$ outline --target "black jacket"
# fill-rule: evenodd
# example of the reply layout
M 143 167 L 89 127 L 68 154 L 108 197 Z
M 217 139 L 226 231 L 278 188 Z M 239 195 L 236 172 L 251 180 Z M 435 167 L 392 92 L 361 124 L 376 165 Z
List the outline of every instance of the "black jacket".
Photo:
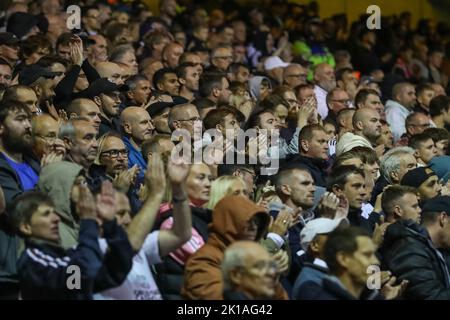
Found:
M 302 300 L 358 300 L 348 292 L 339 280 L 339 279 L 334 276 L 325 276 L 322 280 L 320 284 L 310 281 L 306 282 L 302 288 Z M 384 300 L 377 290 L 370 290 L 366 289 L 363 292 L 359 300 Z
M 361 209 L 359 209 L 349 208 L 349 212 L 347 217 L 350 223 L 350 225 L 362 228 L 369 232 L 371 234 L 373 233 L 375 226 L 376 223 L 379 223 L 380 218 L 380 214 L 375 212 L 372 212 L 367 219 L 360 214 L 362 213 Z
M 302 167 L 306 167 L 310 172 L 314 180 L 316 186 L 326 187 L 326 183 L 327 171 L 326 173 L 327 165 L 327 161 L 325 160 L 307 157 L 298 154 L 294 156 L 289 158 L 288 158 L 284 165 L 285 168 L 293 168 L 297 166 Z
M 8 222 L 7 214 L 2 214 L 0 217 L 0 292 L 5 292 L 11 289 L 18 288 L 17 272 L 16 265 L 18 257 L 17 251 L 19 246 L 20 240 L 12 229 Z M 19 177 L 12 167 L 8 163 L 4 155 L 0 151 L 0 184 L 4 193 L 6 204 L 8 205 L 12 203 L 15 197 L 24 192 L 22 184 Z M 37 160 L 27 156 L 24 156 L 24 161 L 30 165 L 38 175 L 40 171 L 40 166 Z
M 78 246 L 74 249 L 65 250 L 61 247 L 38 240 L 31 239 L 27 241 L 26 249 L 20 258 L 17 264 L 20 282 L 21 298 L 25 299 L 78 300 L 92 299 L 92 294 L 101 291 L 118 286 L 124 281 L 132 266 L 132 258 L 134 254 L 125 231 L 114 221 L 103 224 L 104 236 L 108 243 L 108 250 L 106 254 L 102 253 L 99 244 L 99 229 L 95 220 L 81 220 Z M 74 287 L 75 283 L 76 272 L 70 266 L 75 266 L 79 268 L 79 287 Z
M 181 300 L 182 298 L 180 293 L 184 280 L 184 267 L 176 261 L 169 255 L 163 258 L 162 263 L 151 266 L 154 277 L 162 296 L 166 300 Z M 192 226 L 202 237 L 206 244 L 208 237 L 208 224 L 212 222 L 212 211 L 207 209 L 191 207 L 192 215 Z M 161 225 L 166 219 L 172 215 L 172 211 L 170 210 L 162 215 L 155 224 L 154 230 L 159 229 Z
M 372 191 L 371 196 L 370 202 L 374 207 L 376 200 L 377 196 L 382 193 L 384 188 L 389 185 L 388 181 L 381 175 L 377 180 Z
M 390 225 L 387 229 L 384 237 L 384 241 L 379 251 L 382 258 L 382 266 L 392 272 L 400 281 L 406 279 L 409 283 L 404 294 L 404 298 L 421 300 L 425 299 L 442 300 L 450 300 L 450 281 L 447 267 L 445 259 L 432 243 L 428 233 L 425 228 L 410 220 L 403 220 Z

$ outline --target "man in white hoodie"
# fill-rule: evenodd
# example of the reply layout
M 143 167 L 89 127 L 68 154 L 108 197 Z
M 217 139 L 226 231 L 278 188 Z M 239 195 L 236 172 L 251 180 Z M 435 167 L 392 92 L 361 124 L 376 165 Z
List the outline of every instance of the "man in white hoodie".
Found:
M 406 131 L 405 124 L 405 120 L 407 116 L 411 113 L 414 108 L 416 102 L 416 98 L 415 89 L 413 85 L 407 82 L 402 82 L 395 85 L 392 90 L 392 100 L 388 100 L 386 103 L 386 119 L 392 131 L 394 137 L 394 141 L 397 142 L 400 138 Z

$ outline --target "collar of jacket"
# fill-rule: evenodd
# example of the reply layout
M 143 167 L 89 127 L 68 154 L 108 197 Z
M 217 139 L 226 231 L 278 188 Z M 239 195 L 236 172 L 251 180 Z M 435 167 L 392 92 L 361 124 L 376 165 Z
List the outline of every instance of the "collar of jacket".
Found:
M 378 290 L 370 290 L 364 289 L 359 298 L 355 298 L 345 287 L 339 279 L 336 276 L 330 275 L 323 278 L 323 287 L 330 293 L 340 300 L 373 300 L 381 298 Z
M 317 167 L 321 169 L 326 169 L 327 167 L 327 161 L 323 159 L 318 158 L 314 158 L 298 154 L 291 160 L 296 161 L 294 160 L 300 161 L 306 164 L 310 164 Z
M 37 247 L 41 248 L 44 247 L 59 254 L 64 253 L 65 253 L 65 249 L 61 247 L 61 245 L 50 241 L 38 238 L 32 237 L 25 239 L 27 246 L 33 247 Z

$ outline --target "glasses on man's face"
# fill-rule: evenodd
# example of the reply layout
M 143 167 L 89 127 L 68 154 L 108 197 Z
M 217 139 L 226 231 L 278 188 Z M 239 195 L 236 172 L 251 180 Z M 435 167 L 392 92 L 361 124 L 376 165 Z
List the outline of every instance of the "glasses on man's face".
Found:
M 43 135 L 35 133 L 34 136 L 42 139 L 47 141 L 51 141 L 57 139 L 57 134 L 53 132 L 51 133 L 46 134 L 48 135 Z
M 257 262 L 248 268 L 243 267 L 247 272 L 253 274 L 257 275 L 261 275 L 269 273 L 275 274 L 278 270 L 277 265 L 274 261 L 270 260 L 262 260 Z
M 351 104 L 351 100 L 347 99 L 334 99 L 331 101 L 340 103 L 342 104 L 349 105 Z
M 307 74 L 291 74 L 293 75 L 289 75 L 286 77 L 295 78 L 300 78 L 305 79 L 307 78 Z
M 227 60 L 233 60 L 233 57 L 231 56 L 217 56 L 214 58 L 218 59 Z
M 193 118 L 185 119 L 180 119 L 177 121 L 185 121 L 192 122 L 201 121 L 201 118 L 199 117 L 191 117 Z
M 409 126 L 413 127 L 428 128 L 431 126 L 430 123 L 425 123 L 427 124 L 410 124 Z
M 101 153 L 101 156 L 106 156 L 110 158 L 115 159 L 119 157 L 119 155 L 123 157 L 127 157 L 128 155 L 127 150 L 125 149 L 117 150 L 119 149 L 114 149 L 110 150 L 104 151 Z

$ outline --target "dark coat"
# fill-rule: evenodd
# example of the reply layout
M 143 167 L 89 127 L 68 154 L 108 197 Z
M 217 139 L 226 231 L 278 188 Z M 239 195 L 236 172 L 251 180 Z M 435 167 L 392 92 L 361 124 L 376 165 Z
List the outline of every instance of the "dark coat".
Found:
M 306 167 L 310 172 L 314 180 L 316 186 L 326 187 L 326 183 L 327 171 L 326 173 L 327 165 L 327 161 L 325 160 L 312 158 L 304 156 L 298 154 L 288 159 L 283 167 L 290 168 L 294 168 L 297 166 L 302 167 Z
M 440 300 L 450 300 L 450 283 L 449 274 L 445 258 L 434 246 L 425 228 L 410 220 L 403 220 L 390 225 L 387 229 L 384 237 L 384 241 L 379 251 L 382 257 L 382 265 L 393 273 L 400 280 L 408 280 L 409 283 L 404 294 L 404 298 L 419 300 L 427 299 Z

